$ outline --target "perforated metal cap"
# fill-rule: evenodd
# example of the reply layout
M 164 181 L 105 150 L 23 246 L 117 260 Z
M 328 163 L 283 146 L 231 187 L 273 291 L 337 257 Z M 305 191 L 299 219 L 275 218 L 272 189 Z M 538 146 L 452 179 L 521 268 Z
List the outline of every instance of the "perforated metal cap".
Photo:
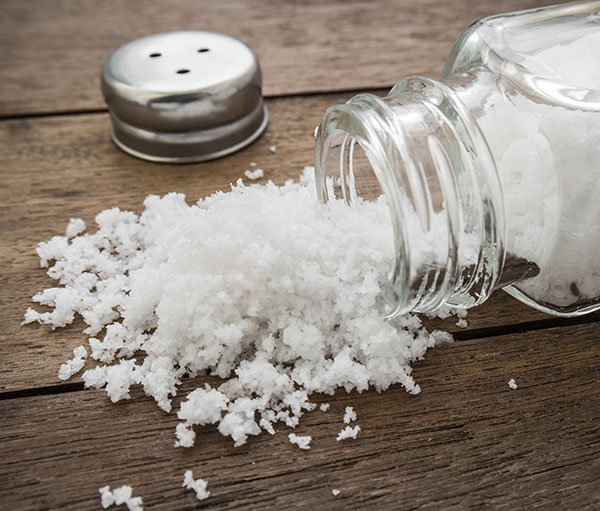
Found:
M 251 143 L 265 130 L 268 118 L 261 91 L 261 70 L 255 53 L 241 41 L 226 35 L 202 31 L 174 31 L 148 35 L 125 44 L 110 55 L 103 66 L 101 77 L 102 91 L 111 115 L 111 136 L 116 145 L 134 156 L 158 162 L 181 163 L 208 160 L 229 154 Z

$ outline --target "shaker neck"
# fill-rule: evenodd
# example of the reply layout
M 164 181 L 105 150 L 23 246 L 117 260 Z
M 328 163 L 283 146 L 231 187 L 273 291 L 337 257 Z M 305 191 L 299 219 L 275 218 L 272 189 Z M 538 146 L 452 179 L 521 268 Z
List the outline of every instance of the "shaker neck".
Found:
M 505 258 L 503 201 L 497 171 L 486 142 L 471 115 L 470 108 L 462 98 L 466 89 L 421 77 L 411 77 L 397 84 L 384 99 L 366 93 L 353 97 L 346 104 L 332 107 L 326 112 L 320 125 L 315 148 L 315 165 L 317 192 L 323 203 L 335 197 L 343 200 L 351 207 L 359 207 L 362 200 L 374 200 L 383 193 L 389 210 L 394 240 L 395 260 L 389 275 L 389 281 L 379 298 L 379 307 L 386 316 L 391 317 L 411 311 L 430 312 L 445 304 L 467 308 L 484 301 L 500 282 Z

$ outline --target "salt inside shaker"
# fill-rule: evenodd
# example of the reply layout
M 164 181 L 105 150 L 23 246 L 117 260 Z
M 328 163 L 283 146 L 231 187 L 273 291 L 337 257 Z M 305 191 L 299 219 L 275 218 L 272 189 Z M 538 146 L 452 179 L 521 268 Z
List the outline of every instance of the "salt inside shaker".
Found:
M 395 268 L 390 269 L 387 291 L 380 296 L 380 307 L 389 317 L 408 311 L 430 312 L 445 304 L 466 308 L 484 302 L 496 288 L 502 288 L 529 305 L 552 314 L 571 317 L 600 309 L 600 88 L 600 2 L 579 2 L 486 18 L 471 26 L 459 39 L 449 57 L 440 81 L 414 75 L 399 82 L 384 99 L 364 93 L 328 110 L 321 121 L 315 148 L 315 164 L 318 193 L 324 202 L 334 195 L 356 208 L 365 200 L 386 200 L 389 209 L 396 250 Z

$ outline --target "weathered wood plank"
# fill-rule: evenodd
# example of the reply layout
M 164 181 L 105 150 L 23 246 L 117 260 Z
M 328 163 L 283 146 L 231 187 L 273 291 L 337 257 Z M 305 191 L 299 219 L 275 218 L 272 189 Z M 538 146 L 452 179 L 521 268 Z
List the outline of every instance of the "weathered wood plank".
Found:
M 266 177 L 278 183 L 298 176 L 303 166 L 312 163 L 313 130 L 327 106 L 346 100 L 346 95 L 334 95 L 269 100 L 271 122 L 266 134 L 248 149 L 223 159 L 202 164 L 179 166 L 158 165 L 129 157 L 113 146 L 108 138 L 108 117 L 104 114 L 0 121 L 0 158 L 3 163 L 0 174 L 4 186 L 0 190 L 0 232 L 4 241 L 0 246 L 0 300 L 3 312 L 0 318 L 0 392 L 58 384 L 57 367 L 70 356 L 72 349 L 86 341 L 81 324 L 54 333 L 48 328 L 35 325 L 20 326 L 25 309 L 31 305 L 30 296 L 54 283 L 40 267 L 34 250 L 37 243 L 63 232 L 70 217 L 81 217 L 92 227 L 95 214 L 104 209 L 115 206 L 140 212 L 146 194 L 164 194 L 170 191 L 184 192 L 191 202 L 217 190 L 226 190 L 230 183 L 238 179 L 253 160 L 265 170 Z M 491 301 L 469 313 L 469 330 L 549 319 L 547 315 L 535 311 L 499 292 Z M 451 320 L 430 322 L 431 327 L 460 331 Z M 268 149 L 272 144 L 278 148 L 274 155 Z
M 379 0 L 375 2 L 320 1 L 286 2 L 275 0 L 217 2 L 204 0 L 156 1 L 130 0 L 84 1 L 5 0 L 0 21 L 0 81 L 2 88 L 0 99 L 0 116 L 63 111 L 67 112 L 104 108 L 99 89 L 99 74 L 102 63 L 112 50 L 131 39 L 153 32 L 178 29 L 202 29 L 230 34 L 248 43 L 258 53 L 264 72 L 264 92 L 268 95 L 294 94 L 299 92 L 388 87 L 407 74 L 424 74 L 437 77 L 453 43 L 469 24 L 487 15 L 554 3 L 542 0 L 500 0 L 496 1 L 460 0 L 441 2 L 434 0 Z
M 396 386 L 381 394 L 373 392 L 317 398 L 332 403 L 329 413 L 315 411 L 305 415 L 295 433 L 313 435 L 311 451 L 301 451 L 288 443 L 285 427 L 274 436 L 260 435 L 238 449 L 211 428 L 199 429 L 196 447 L 186 450 L 173 448 L 175 416 L 160 413 L 151 401 L 137 393 L 132 400 L 114 405 L 99 391 L 80 391 L 53 396 L 0 400 L 0 501 L 5 509 L 99 509 L 98 486 L 131 484 L 150 509 L 277 509 L 400 509 L 598 509 L 600 503 L 600 351 L 598 323 L 455 343 L 431 350 L 414 371 L 424 391 L 412 397 Z M 362 431 L 356 441 L 336 442 L 335 437 L 343 426 L 342 415 L 346 405 L 354 405 Z M 185 469 L 208 480 L 211 497 L 202 504 L 180 486 Z M 507 387 L 508 378 L 515 378 L 520 387 L 514 392 Z M 330 493 L 333 488 L 342 491 L 337 498 Z

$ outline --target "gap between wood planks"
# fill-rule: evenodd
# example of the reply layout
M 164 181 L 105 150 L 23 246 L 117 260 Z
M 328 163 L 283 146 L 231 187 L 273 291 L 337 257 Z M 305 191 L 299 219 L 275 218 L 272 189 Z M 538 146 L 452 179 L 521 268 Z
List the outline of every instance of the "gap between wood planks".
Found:
M 317 96 L 332 96 L 345 95 L 352 96 L 363 93 L 370 93 L 379 96 L 385 96 L 395 84 L 391 84 L 388 86 L 366 89 L 356 89 L 350 88 L 346 89 L 326 90 L 318 90 L 292 93 L 272 94 L 263 96 L 265 100 L 292 99 L 297 98 Z M 99 114 L 104 114 L 108 112 L 108 108 L 98 108 L 94 109 L 84 109 L 72 111 L 68 110 L 63 110 L 43 112 L 2 115 L 0 113 L 0 121 L 8 121 L 26 119 L 75 116 Z
M 583 316 L 570 318 L 548 317 L 548 319 L 537 320 L 470 330 L 452 332 L 455 342 L 496 337 L 505 335 L 518 334 L 533 331 L 564 327 L 576 325 L 600 322 L 600 313 L 594 313 Z M 0 392 L 0 401 L 5 400 L 77 392 L 86 390 L 83 382 L 70 382 L 27 389 L 21 389 L 13 391 Z

